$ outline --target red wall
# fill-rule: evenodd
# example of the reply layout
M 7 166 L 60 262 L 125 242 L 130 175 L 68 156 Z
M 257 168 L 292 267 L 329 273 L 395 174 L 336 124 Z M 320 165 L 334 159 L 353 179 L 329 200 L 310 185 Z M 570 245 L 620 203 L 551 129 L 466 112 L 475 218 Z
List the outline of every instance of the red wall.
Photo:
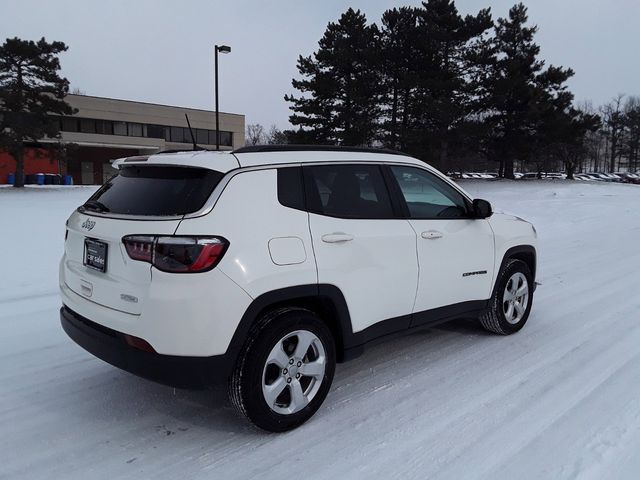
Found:
M 52 157 L 51 153 L 43 149 L 31 148 L 25 148 L 25 175 L 39 173 L 63 173 L 58 171 L 58 161 Z M 5 152 L 0 152 L 0 183 L 7 183 L 7 178 L 9 173 L 15 173 L 15 161 L 12 156 Z

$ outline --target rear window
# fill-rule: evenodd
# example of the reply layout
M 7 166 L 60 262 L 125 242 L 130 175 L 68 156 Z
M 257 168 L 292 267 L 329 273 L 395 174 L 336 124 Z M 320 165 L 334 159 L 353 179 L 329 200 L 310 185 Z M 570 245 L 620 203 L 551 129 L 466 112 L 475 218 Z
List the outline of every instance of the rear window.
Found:
M 148 216 L 171 216 L 188 214 L 200 210 L 215 187 L 225 174 L 207 169 L 186 167 L 144 166 L 126 166 L 121 168 L 118 174 L 110 179 L 81 207 L 85 210 L 103 213 Z

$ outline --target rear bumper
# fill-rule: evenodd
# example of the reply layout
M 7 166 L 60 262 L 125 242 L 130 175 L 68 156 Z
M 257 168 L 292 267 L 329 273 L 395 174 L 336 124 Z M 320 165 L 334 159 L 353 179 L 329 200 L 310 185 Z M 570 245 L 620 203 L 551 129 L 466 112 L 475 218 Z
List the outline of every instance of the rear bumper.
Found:
M 96 323 L 78 314 L 64 305 L 60 310 L 60 318 L 62 327 L 69 337 L 88 352 L 110 364 L 141 377 L 178 388 L 202 388 L 227 381 L 233 366 L 233 359 L 231 355 L 219 355 L 208 357 L 195 357 L 164 355 L 140 350 L 131 346 L 126 342 L 124 334 Z

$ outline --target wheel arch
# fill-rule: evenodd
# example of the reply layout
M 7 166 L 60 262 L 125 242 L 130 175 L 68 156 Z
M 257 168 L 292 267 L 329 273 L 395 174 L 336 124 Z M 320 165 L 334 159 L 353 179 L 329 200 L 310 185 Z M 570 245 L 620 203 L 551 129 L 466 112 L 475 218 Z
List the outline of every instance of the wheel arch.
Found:
M 235 360 L 244 345 L 249 331 L 256 321 L 267 311 L 288 306 L 304 308 L 311 310 L 319 316 L 327 325 L 331 331 L 335 341 L 337 362 L 342 362 L 344 358 L 344 351 L 351 346 L 352 331 L 350 316 L 344 295 L 338 287 L 328 284 L 309 284 L 282 288 L 266 292 L 255 298 L 246 310 L 231 340 L 228 351 Z
M 500 272 L 502 272 L 507 262 L 512 259 L 522 260 L 529 268 L 535 281 L 536 276 L 537 256 L 536 248 L 532 245 L 528 245 L 519 245 L 508 248 L 502 258 L 499 268 L 496 273 L 496 278 L 494 286 L 494 290 L 495 290 Z M 535 289 L 535 282 L 533 288 Z

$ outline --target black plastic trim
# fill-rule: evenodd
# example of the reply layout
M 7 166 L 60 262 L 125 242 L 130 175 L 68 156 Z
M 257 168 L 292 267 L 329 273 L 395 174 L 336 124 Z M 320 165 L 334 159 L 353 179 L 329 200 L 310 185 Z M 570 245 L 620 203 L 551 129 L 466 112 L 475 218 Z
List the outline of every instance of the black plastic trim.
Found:
M 227 354 L 235 358 L 242 348 L 252 325 L 264 311 L 286 304 L 295 303 L 312 308 L 307 302 L 319 302 L 323 306 L 324 320 L 328 322 L 336 338 L 337 361 L 342 362 L 356 357 L 364 351 L 364 347 L 382 340 L 405 334 L 416 328 L 425 328 L 454 319 L 478 316 L 487 308 L 488 300 L 465 302 L 380 321 L 362 331 L 354 333 L 347 304 L 343 295 L 339 288 L 330 284 L 311 284 L 280 289 L 265 293 L 254 300 L 245 313 L 233 337 Z
M 475 300 L 462 302 L 451 305 L 436 308 L 420 312 L 414 313 L 411 323 L 411 328 L 426 326 L 430 326 L 453 319 L 477 316 L 485 310 L 488 306 L 488 300 Z
M 533 290 L 535 291 L 536 285 L 535 281 L 536 277 L 537 263 L 537 253 L 535 247 L 531 245 L 519 245 L 510 248 L 506 251 L 504 255 L 499 268 L 496 272 L 496 279 L 500 272 L 502 272 L 506 264 L 509 259 L 515 257 L 517 258 L 518 254 L 524 253 L 528 255 L 532 255 L 533 259 L 533 265 L 529 265 L 531 270 L 532 276 L 534 280 Z M 497 286 L 497 281 L 494 287 L 494 293 Z
M 357 357 L 363 352 L 365 347 L 381 341 L 408 333 L 416 329 L 427 328 L 449 320 L 477 316 L 487 307 L 487 301 L 473 301 L 402 316 L 378 322 L 362 331 L 354 333 L 347 304 L 340 289 L 330 284 L 311 284 L 278 289 L 261 295 L 252 302 L 244 314 L 233 336 L 226 353 L 222 355 L 206 357 L 194 357 L 165 355 L 139 350 L 126 343 L 125 334 L 96 323 L 78 314 L 64 305 L 60 310 L 61 324 L 68 336 L 88 352 L 110 364 L 141 377 L 178 388 L 203 388 L 228 381 L 239 354 L 244 346 L 252 326 L 263 312 L 293 302 L 300 305 L 310 307 L 322 305 L 324 312 L 323 319 L 329 323 L 335 337 L 338 361 L 343 362 Z
M 141 377 L 178 388 L 198 389 L 226 381 L 231 372 L 233 361 L 227 354 L 223 355 L 207 357 L 194 357 L 165 355 L 139 350 L 127 344 L 123 333 L 116 331 L 94 322 L 78 314 L 64 305 L 60 310 L 60 318 L 62 327 L 69 337 L 80 346 L 95 356 L 110 364 Z
M 352 152 L 371 153 L 407 156 L 407 154 L 394 150 L 389 149 L 369 148 L 356 147 L 332 145 L 304 145 L 287 144 L 283 145 L 257 145 L 241 147 L 232 151 L 233 154 L 246 153 L 281 152 L 312 151 L 318 151 L 322 152 L 326 151 L 339 152 Z
M 280 205 L 297 210 L 307 212 L 306 202 L 305 187 L 303 179 L 302 168 L 300 165 L 292 165 L 277 168 L 277 194 Z M 294 179 L 285 177 L 289 174 L 293 174 L 296 178 Z

